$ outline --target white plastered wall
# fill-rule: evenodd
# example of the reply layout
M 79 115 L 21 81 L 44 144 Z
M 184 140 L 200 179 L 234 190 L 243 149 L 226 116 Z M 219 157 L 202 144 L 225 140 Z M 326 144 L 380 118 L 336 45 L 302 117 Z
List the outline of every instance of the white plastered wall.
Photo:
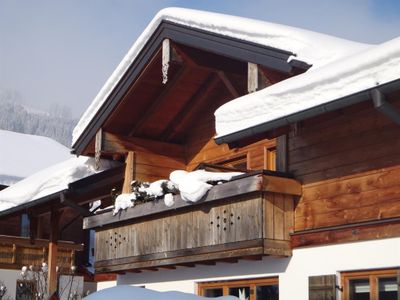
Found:
M 147 288 L 161 291 L 176 290 L 184 292 L 196 293 L 197 282 L 235 279 L 279 276 L 280 300 L 308 299 L 308 277 L 316 275 L 340 274 L 341 271 L 360 270 L 400 267 L 400 238 L 387 239 L 316 247 L 301 248 L 293 251 L 293 256 L 289 258 L 264 257 L 262 261 L 240 261 L 234 264 L 218 263 L 214 266 L 197 266 L 193 268 L 178 268 L 174 270 L 164 270 L 156 272 L 130 273 L 118 276 L 118 284 L 143 285 Z
M 0 269 L 0 281 L 2 281 L 5 285 L 7 289 L 7 294 L 11 299 L 15 299 L 16 289 L 16 280 L 21 279 L 20 270 L 10 270 Z

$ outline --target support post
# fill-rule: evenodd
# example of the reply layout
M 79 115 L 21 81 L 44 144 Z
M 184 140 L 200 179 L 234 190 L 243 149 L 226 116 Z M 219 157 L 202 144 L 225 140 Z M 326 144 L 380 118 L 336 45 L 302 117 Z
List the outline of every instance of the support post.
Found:
M 131 151 L 129 151 L 126 157 L 125 166 L 125 173 L 123 185 L 122 193 L 130 193 L 131 191 L 131 183 L 135 177 L 135 152 Z
M 248 93 L 252 93 L 258 90 L 258 68 L 257 64 L 251 63 L 249 61 L 248 66 Z
M 162 75 L 163 79 L 161 83 L 166 84 L 168 80 L 168 71 L 169 65 L 171 58 L 170 40 L 168 39 L 164 39 L 162 45 Z
M 57 274 L 56 270 L 57 264 L 57 256 L 58 248 L 57 244 L 59 231 L 59 224 L 60 212 L 52 210 L 54 211 L 51 211 L 50 222 L 51 227 L 50 230 L 49 248 L 48 257 L 48 276 L 47 289 L 48 295 L 52 295 L 53 293 L 57 291 Z

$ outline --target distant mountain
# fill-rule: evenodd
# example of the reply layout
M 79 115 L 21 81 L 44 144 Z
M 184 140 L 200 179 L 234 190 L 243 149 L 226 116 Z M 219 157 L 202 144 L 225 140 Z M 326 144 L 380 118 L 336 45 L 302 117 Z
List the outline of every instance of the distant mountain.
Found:
M 35 135 L 45 136 L 53 139 L 70 148 L 72 139 L 72 131 L 78 120 L 72 118 L 69 109 L 64 107 L 55 105 L 50 110 L 50 112 L 45 112 L 31 108 L 16 101 L 12 101 L 9 99 L 2 99 L 0 96 L 0 129 Z

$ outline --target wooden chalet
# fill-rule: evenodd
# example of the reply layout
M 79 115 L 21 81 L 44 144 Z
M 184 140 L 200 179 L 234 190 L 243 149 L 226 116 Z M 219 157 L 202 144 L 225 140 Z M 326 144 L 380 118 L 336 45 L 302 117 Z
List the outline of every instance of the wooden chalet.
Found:
M 102 207 L 111 205 L 110 189 L 121 187 L 124 168 L 116 167 L 70 183 L 66 189 L 39 198 L 0 212 L 0 269 L 7 270 L 20 270 L 24 266 L 30 266 L 41 267 L 43 262 L 48 264 L 48 291 L 51 295 L 57 288 L 57 276 L 56 267 L 60 268 L 58 274 L 71 274 L 71 266 L 77 267 L 76 275 L 83 276 L 87 279 L 91 279 L 86 271 L 90 250 L 89 232 L 82 230 L 82 222 L 83 218 L 94 214 L 89 209 L 89 204 L 96 200 L 102 200 Z M 9 273 L 8 293 L 12 295 L 17 281 L 23 279 L 19 276 L 20 272 Z
M 112 212 L 86 217 L 83 223 L 84 229 L 96 229 L 95 268 L 98 273 L 119 272 L 119 283 L 135 284 L 155 289 L 178 289 L 211 297 L 244 292 L 249 299 L 279 299 L 292 299 L 398 299 L 398 271 L 400 264 L 400 204 L 398 191 L 400 163 L 398 139 L 400 135 L 398 106 L 395 101 L 400 95 L 399 81 L 368 90 L 342 98 L 336 106 L 300 113 L 290 121 L 263 124 L 251 131 L 234 133 L 226 139 L 215 139 L 214 111 L 224 103 L 306 72 L 310 65 L 302 61 L 288 59 L 294 53 L 163 20 L 161 22 L 75 142 L 73 151 L 77 154 L 125 161 L 125 172 L 122 192 L 129 192 L 131 180 L 150 181 L 168 178 L 171 171 L 178 169 L 240 170 L 245 173 L 226 183 L 213 187 L 200 203 L 187 204 L 177 197 L 174 206 L 168 207 L 161 201 L 143 203 L 113 216 Z M 393 104 L 389 110 L 380 109 L 379 101 Z

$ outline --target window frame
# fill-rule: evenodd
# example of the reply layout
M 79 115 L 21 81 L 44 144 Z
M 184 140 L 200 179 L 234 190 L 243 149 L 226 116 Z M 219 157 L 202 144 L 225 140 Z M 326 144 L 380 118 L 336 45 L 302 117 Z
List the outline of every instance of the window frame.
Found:
M 388 278 L 393 277 L 397 278 L 399 272 L 399 268 L 395 268 L 391 269 L 367 270 L 357 271 L 341 272 L 341 279 L 342 293 L 343 295 L 342 300 L 350 300 L 350 280 L 365 279 L 369 279 L 370 291 L 370 300 L 378 300 L 379 294 L 379 287 L 378 280 L 381 278 Z
M 197 282 L 197 294 L 204 297 L 205 290 L 212 288 L 222 288 L 223 292 L 223 296 L 229 296 L 228 291 L 229 293 L 229 288 L 246 286 L 250 286 L 250 295 L 249 300 L 256 300 L 256 286 L 265 285 L 277 285 L 279 288 L 279 277 L 267 277 L 263 278 L 242 279 L 234 280 L 213 281 L 209 282 Z

